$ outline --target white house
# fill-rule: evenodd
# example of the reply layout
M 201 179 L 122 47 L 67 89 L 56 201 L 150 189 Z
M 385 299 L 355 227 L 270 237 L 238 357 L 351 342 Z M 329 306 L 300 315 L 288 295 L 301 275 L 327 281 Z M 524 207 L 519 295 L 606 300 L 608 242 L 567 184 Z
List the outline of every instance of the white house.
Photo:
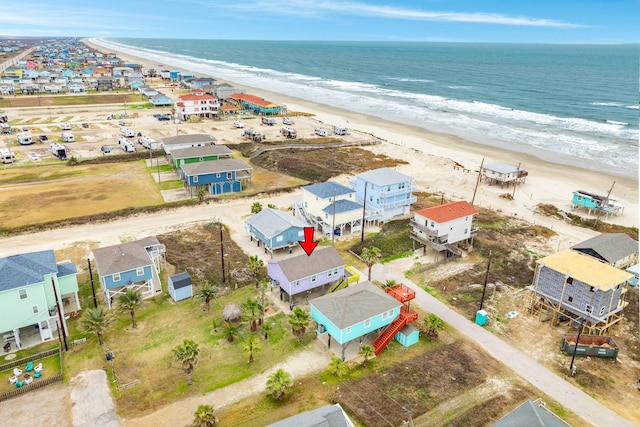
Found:
M 386 167 L 364 172 L 357 175 L 350 181 L 350 187 L 355 190 L 357 200 L 365 205 L 366 213 L 366 220 L 375 222 L 380 221 L 384 222 L 392 219 L 396 217 L 410 214 L 410 206 L 418 200 L 412 193 L 416 189 L 411 177 Z
M 485 164 L 481 169 L 481 179 L 488 181 L 492 184 L 500 184 L 501 186 L 506 184 L 524 182 L 524 180 L 528 174 L 528 172 L 521 169 L 519 165 L 515 166 L 499 163 Z
M 473 216 L 477 214 L 477 210 L 466 201 L 457 201 L 419 210 L 414 213 L 414 217 L 411 221 L 412 230 L 410 234 L 412 239 L 425 246 L 430 246 L 436 253 L 446 250 L 455 255 L 461 255 L 461 251 L 457 246 L 458 242 L 463 242 L 473 238 L 477 234 L 477 230 L 473 226 Z
M 363 206 L 360 202 L 356 201 L 355 191 L 343 185 L 331 181 L 302 187 L 302 201 L 294 204 L 294 211 L 296 215 L 326 235 L 331 235 L 332 229 L 338 235 L 360 231 L 362 226 Z
M 187 120 L 194 116 L 200 119 L 207 118 L 212 118 L 218 115 L 218 109 L 220 105 L 217 98 L 204 92 L 202 89 L 195 89 L 190 94 L 181 96 L 175 104 L 175 109 L 177 117 L 181 120 Z

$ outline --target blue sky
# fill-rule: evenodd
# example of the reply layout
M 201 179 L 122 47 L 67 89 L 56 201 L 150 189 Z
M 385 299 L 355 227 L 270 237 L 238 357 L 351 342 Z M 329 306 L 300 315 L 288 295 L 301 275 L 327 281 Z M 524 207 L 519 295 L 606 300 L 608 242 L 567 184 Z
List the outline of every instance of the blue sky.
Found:
M 19 36 L 86 36 L 112 38 L 123 37 L 294 40 L 448 41 L 598 43 L 639 41 L 638 18 L 640 14 L 640 0 L 534 0 L 530 1 L 514 0 L 390 0 L 386 1 L 366 0 L 347 1 L 329 0 L 152 0 L 109 1 L 63 0 L 26 0 L 9 2 L 0 8 L 0 35 Z

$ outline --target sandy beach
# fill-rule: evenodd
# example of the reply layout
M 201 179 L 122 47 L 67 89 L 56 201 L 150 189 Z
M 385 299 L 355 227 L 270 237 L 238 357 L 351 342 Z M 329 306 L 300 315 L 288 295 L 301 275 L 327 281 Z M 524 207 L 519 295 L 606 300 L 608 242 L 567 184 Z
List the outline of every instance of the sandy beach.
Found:
M 384 143 L 367 149 L 406 161 L 406 165 L 398 166 L 397 170 L 413 177 L 419 191 L 443 193 L 446 200 L 472 199 L 480 165 L 484 158 L 484 164 L 503 163 L 520 167 L 529 173 L 525 183 L 515 189 L 479 183 L 474 205 L 493 208 L 529 221 L 553 226 L 554 222 L 535 214 L 537 204 L 551 204 L 564 211 L 571 211 L 571 199 L 573 191 L 580 190 L 591 192 L 605 196 L 612 187 L 611 197 L 627 204 L 622 215 L 605 218 L 608 223 L 638 227 L 638 180 L 618 175 L 608 170 L 589 170 L 567 165 L 548 162 L 533 156 L 470 142 L 455 136 L 426 131 L 422 128 L 402 124 L 353 112 L 339 106 L 331 106 L 261 89 L 225 82 L 273 102 L 286 105 L 289 111 L 301 111 L 315 114 L 315 119 L 327 125 L 337 124 L 345 125 L 350 129 L 370 134 L 382 139 Z M 117 52 L 122 58 L 144 64 L 156 64 L 150 60 Z M 90 46 L 104 52 L 114 52 L 84 40 Z M 500 196 L 508 193 L 514 195 L 514 200 L 508 200 Z M 586 211 L 580 210 L 574 212 L 584 217 L 590 217 Z M 348 177 L 338 177 L 338 182 Z M 164 66 L 171 66 L 169 61 Z M 220 140 L 223 136 L 215 135 Z

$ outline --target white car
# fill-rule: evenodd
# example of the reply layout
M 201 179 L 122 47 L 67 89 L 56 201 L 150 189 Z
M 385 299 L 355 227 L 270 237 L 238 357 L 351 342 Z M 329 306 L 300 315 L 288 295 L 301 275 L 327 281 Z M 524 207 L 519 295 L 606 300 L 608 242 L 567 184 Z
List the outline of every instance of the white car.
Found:
M 237 120 L 233 122 L 234 129 L 235 128 L 244 128 L 245 126 L 243 122 L 238 120 Z
M 294 123 L 292 119 L 288 117 L 284 117 L 283 120 L 283 124 L 286 125 L 293 125 L 293 123 Z
M 30 160 L 35 162 L 36 161 L 40 161 L 40 158 L 38 154 L 36 153 L 30 153 L 29 156 Z

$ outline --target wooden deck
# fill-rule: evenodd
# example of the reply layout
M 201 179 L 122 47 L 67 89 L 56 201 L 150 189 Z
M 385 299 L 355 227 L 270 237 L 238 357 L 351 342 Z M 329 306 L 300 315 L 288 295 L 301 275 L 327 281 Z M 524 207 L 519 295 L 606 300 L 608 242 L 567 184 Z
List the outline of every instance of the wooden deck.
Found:
M 405 303 L 415 298 L 415 291 L 405 285 L 401 283 L 385 289 L 386 293 L 390 294 L 392 296 L 401 303 Z

